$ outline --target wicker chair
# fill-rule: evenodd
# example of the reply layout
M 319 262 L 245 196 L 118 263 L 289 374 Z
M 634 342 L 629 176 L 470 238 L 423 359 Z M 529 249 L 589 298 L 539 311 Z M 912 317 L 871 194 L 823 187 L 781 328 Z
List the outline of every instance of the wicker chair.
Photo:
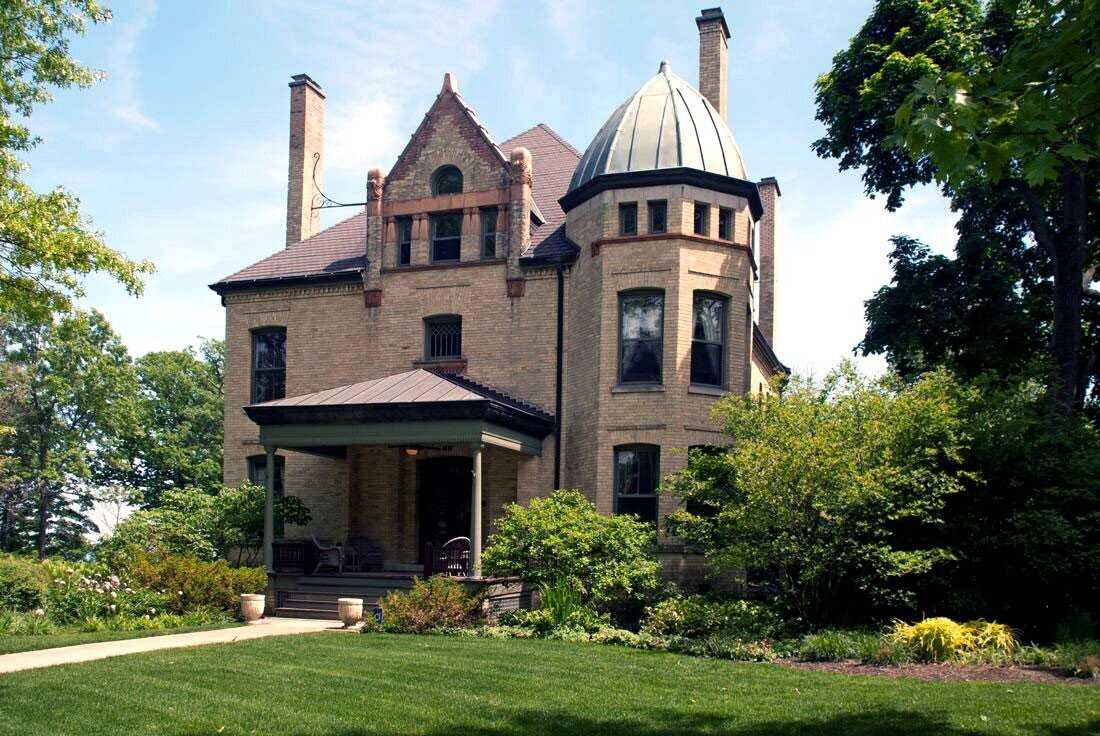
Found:
M 427 574 L 438 574 L 461 577 L 469 575 L 470 569 L 471 540 L 467 537 L 456 537 L 441 545 L 430 557 L 430 570 Z

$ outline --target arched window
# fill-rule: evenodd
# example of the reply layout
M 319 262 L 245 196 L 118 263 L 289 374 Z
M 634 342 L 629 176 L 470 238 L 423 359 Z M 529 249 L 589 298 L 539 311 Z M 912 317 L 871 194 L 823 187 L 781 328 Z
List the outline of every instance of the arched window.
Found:
M 433 174 L 431 180 L 432 195 L 454 194 L 463 192 L 463 176 L 461 171 L 456 167 L 452 165 L 445 165 L 438 168 Z
M 660 449 L 658 445 L 638 444 L 616 446 L 614 450 L 615 514 L 633 514 L 643 521 L 656 523 L 658 514 L 659 457 Z

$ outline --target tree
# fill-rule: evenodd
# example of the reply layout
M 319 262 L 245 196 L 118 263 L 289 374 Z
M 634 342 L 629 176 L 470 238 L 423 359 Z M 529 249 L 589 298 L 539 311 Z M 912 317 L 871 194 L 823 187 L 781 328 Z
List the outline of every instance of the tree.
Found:
M 930 374 L 908 386 L 891 376 L 867 381 L 846 364 L 819 383 L 796 376 L 779 397 L 730 396 L 718 402 L 713 413 L 730 442 L 727 448 L 691 452 L 686 468 L 666 479 L 661 490 L 678 494 L 690 509 L 669 516 L 669 531 L 700 547 L 719 569 L 746 571 L 750 580 L 774 586 L 779 602 L 812 625 L 912 611 L 923 580 L 953 556 L 941 537 L 946 500 L 961 490 L 960 467 L 965 440 L 962 415 L 964 390 L 944 372 Z
M 116 473 L 120 463 L 119 440 L 131 432 L 136 416 L 135 405 L 136 381 L 127 351 L 101 313 L 79 312 L 40 323 L 12 323 L 4 330 L 4 393 L 15 398 L 11 431 L 3 440 L 3 451 L 8 461 L 8 484 L 15 489 L 10 505 L 5 503 L 4 546 L 10 549 L 24 546 L 17 530 L 33 529 L 34 547 L 41 558 L 50 550 L 80 545 L 89 522 L 83 514 L 93 503 L 95 485 Z
M 886 193 L 888 209 L 900 207 L 906 187 L 936 181 L 958 209 L 980 208 L 989 196 L 1002 201 L 1001 212 L 1021 212 L 1027 229 L 1024 248 L 1050 279 L 1050 390 L 1059 407 L 1068 412 L 1082 407 L 1097 358 L 1097 341 L 1083 347 L 1083 304 L 1096 274 L 1100 175 L 1100 78 L 1093 65 L 1100 36 L 1100 0 L 1067 0 L 1057 3 L 1022 0 L 880 0 L 848 48 L 835 55 L 832 69 L 817 81 L 817 118 L 826 124 L 826 135 L 813 144 L 819 156 L 838 158 L 841 169 L 861 168 L 868 194 Z
M 136 264 L 107 246 L 100 235 L 89 229 L 80 213 L 78 199 L 61 187 L 44 194 L 35 193 L 22 179 L 27 165 L 17 157 L 35 147 L 40 141 L 19 119 L 28 117 L 35 106 L 52 100 L 51 88 L 89 87 L 103 76 L 74 62 L 69 53 L 69 36 L 83 34 L 88 24 L 106 22 L 111 15 L 94 0 L 10 0 L 0 10 L 0 317 L 41 322 L 48 314 L 69 309 L 73 298 L 83 294 L 80 277 L 92 273 L 103 273 L 116 279 L 133 295 L 142 291 L 142 277 L 153 269 L 147 260 Z
M 222 370 L 224 363 L 224 342 L 209 339 L 196 351 L 192 349 L 149 353 L 137 360 L 135 366 L 139 388 L 137 406 L 138 418 L 133 435 L 126 438 L 123 448 L 131 460 L 117 479 L 122 486 L 141 491 L 143 505 L 155 507 L 166 490 L 196 487 L 216 494 L 221 481 L 223 419 Z

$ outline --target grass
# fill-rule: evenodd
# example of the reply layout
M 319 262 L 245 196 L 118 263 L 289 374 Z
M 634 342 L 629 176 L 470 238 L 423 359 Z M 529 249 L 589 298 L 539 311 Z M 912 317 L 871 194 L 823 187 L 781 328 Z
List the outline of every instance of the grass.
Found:
M 735 663 L 654 652 L 552 641 L 488 640 L 443 637 L 320 633 L 146 654 L 0 676 L 0 734 L 258 734 L 351 736 L 413 733 L 440 736 L 601 733 L 609 736 L 815 734 L 899 734 L 903 736 L 960 736 L 972 734 L 1042 734 L 1046 736 L 1084 736 L 1100 729 L 1100 689 L 1094 686 L 937 682 L 805 672 L 776 665 Z
M 111 641 L 225 628 L 238 625 L 234 623 L 219 623 L 206 625 L 178 627 L 166 629 L 127 631 L 110 630 L 96 631 L 72 631 L 52 634 L 34 635 L 0 635 L 0 655 L 21 652 L 107 641 Z

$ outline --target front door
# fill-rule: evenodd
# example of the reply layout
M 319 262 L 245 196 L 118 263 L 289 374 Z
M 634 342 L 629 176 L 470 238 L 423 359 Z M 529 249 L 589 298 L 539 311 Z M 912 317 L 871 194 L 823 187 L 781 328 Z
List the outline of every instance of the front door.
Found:
M 436 548 L 455 537 L 469 537 L 471 526 L 472 460 L 467 457 L 428 458 L 418 461 L 418 493 L 417 502 L 420 532 L 419 555 L 422 563 L 425 544 L 431 542 Z

